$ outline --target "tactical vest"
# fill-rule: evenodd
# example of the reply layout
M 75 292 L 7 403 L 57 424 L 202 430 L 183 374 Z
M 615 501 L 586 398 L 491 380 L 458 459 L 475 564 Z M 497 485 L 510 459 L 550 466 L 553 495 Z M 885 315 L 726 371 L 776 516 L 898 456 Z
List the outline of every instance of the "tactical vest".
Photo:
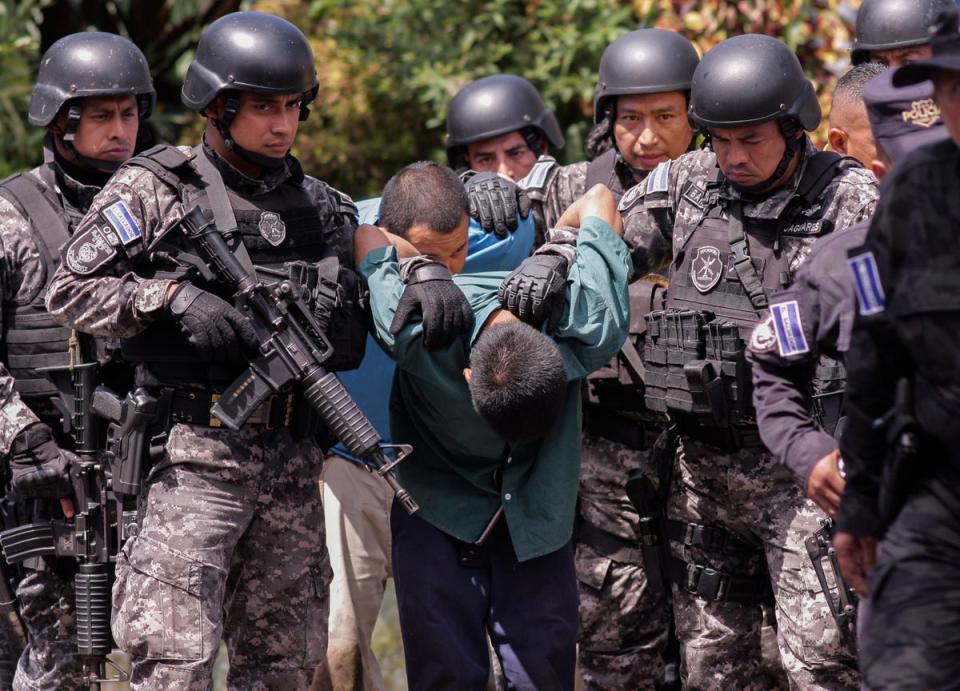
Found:
M 290 179 L 269 193 L 255 198 L 245 196 L 226 186 L 226 192 L 237 223 L 237 232 L 225 233 L 228 246 L 234 250 L 242 243 L 258 271 L 287 274 L 286 261 L 317 262 L 333 254 L 325 240 L 325 219 L 302 185 Z M 123 359 L 144 365 L 153 377 L 144 379 L 142 371 L 138 374 L 138 384 L 199 385 L 207 389 L 220 390 L 241 374 L 247 363 L 198 363 L 193 350 L 182 334 L 179 325 L 171 320 L 159 320 L 137 335 L 121 342 Z M 147 169 L 162 181 L 178 190 L 185 210 L 199 204 L 209 219 L 213 217 L 211 200 L 195 161 L 196 157 L 205 155 L 199 148 L 187 155 L 173 147 L 160 145 L 127 162 Z M 231 303 L 233 298 L 226 286 L 205 281 L 194 266 L 177 258 L 191 251 L 182 243 L 171 252 L 174 262 L 160 268 L 156 256 L 150 267 L 138 268 L 139 273 L 148 277 L 187 280 Z
M 719 195 L 719 168 L 715 168 L 702 187 L 692 182 L 680 198 L 705 210 L 699 222 L 673 259 L 666 309 L 649 314 L 645 352 L 648 374 L 646 381 L 646 403 L 652 410 L 692 415 L 700 425 L 723 428 L 743 424 L 753 425 L 751 378 L 745 359 L 745 343 L 758 322 L 770 292 L 788 286 L 792 279 L 787 258 L 779 245 L 785 235 L 819 236 L 833 231 L 830 222 L 819 217 L 824 205 L 817 206 L 821 194 L 834 177 L 855 163 L 836 154 L 820 152 L 809 159 L 796 192 L 778 219 L 744 219 L 740 200 L 723 200 Z
M 68 341 L 72 330 L 57 323 L 47 312 L 44 301 L 47 288 L 59 263 L 59 248 L 70 239 L 71 231 L 66 215 L 67 211 L 56 194 L 54 172 L 49 164 L 39 168 L 42 180 L 30 174 L 17 173 L 0 183 L 0 194 L 14 205 L 31 224 L 33 237 L 40 252 L 45 273 L 43 288 L 25 304 L 3 304 L 4 331 L 2 345 L 2 357 L 15 381 L 15 388 L 28 403 L 55 396 L 57 391 L 53 384 L 35 370 L 45 367 L 69 365 Z

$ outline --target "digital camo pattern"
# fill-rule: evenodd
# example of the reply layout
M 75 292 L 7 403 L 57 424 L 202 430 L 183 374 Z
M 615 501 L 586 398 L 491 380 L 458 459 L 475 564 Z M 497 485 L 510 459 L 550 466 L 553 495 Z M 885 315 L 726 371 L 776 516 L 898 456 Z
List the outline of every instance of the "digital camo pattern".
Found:
M 816 529 L 825 515 L 803 495 L 788 471 L 769 454 L 752 449 L 724 455 L 714 448 L 685 438 L 682 442 L 668 504 L 668 515 L 677 520 L 720 524 L 757 549 L 757 554 L 724 553 L 670 543 L 675 556 L 727 573 L 745 576 L 768 573 L 773 590 L 781 661 L 793 689 L 857 689 L 859 684 L 854 651 L 844 647 L 804 545 L 804 539 Z M 675 585 L 673 591 L 674 610 L 682 657 L 681 674 L 685 688 L 766 690 L 769 682 L 762 676 L 760 608 L 756 605 L 718 601 L 708 602 Z
M 580 602 L 581 632 L 579 642 L 579 670 L 586 689 L 621 689 L 652 690 L 663 675 L 663 657 L 672 615 L 667 594 L 651 592 L 640 559 L 625 564 L 599 554 L 587 544 L 578 543 L 576 547 L 576 564 Z M 596 436 L 584 435 L 579 490 L 579 513 L 593 525 L 632 542 L 636 539 L 637 513 L 625 494 L 624 483 L 630 472 L 640 468 L 650 471 L 648 454 Z
M 139 534 L 127 541 L 118 560 L 112 628 L 118 646 L 131 656 L 133 667 L 132 689 L 208 689 L 220 638 L 226 640 L 230 662 L 228 686 L 239 689 L 308 688 L 315 666 L 324 659 L 327 640 L 328 589 L 331 576 L 325 545 L 322 508 L 317 487 L 323 454 L 312 441 L 295 441 L 286 430 L 269 431 L 249 425 L 236 432 L 177 424 L 172 428 L 165 455 L 147 481 L 145 511 Z
M 0 196 L 0 302 L 3 306 L 26 305 L 35 300 L 43 289 L 47 279 L 46 266 L 34 238 L 31 224 L 12 203 Z M 0 363 L 0 453 L 7 454 L 15 436 L 26 427 L 38 421 L 37 417 L 14 390 L 14 379 L 7 369 L 4 363 Z M 5 332 L 4 311 L 0 309 L 0 333 Z
M 177 189 L 167 184 L 145 169 L 134 165 L 125 165 L 107 184 L 79 225 L 75 238 L 91 229 L 105 227 L 101 212 L 119 200 L 125 204 L 142 235 L 134 241 L 124 245 L 117 237 L 107 250 L 92 246 L 75 248 L 75 254 L 91 257 L 82 267 L 83 276 L 63 264 L 55 275 L 47 296 L 48 309 L 58 320 L 84 332 L 100 336 L 129 337 L 141 331 L 156 318 L 162 309 L 171 281 L 137 275 L 136 270 L 145 266 L 144 248 L 179 223 L 184 214 Z M 348 198 L 319 180 L 306 176 L 301 183 L 309 192 L 322 216 L 327 219 L 328 245 L 337 251 L 345 265 L 352 266 L 352 235 L 356 225 L 355 210 Z M 299 172 L 299 165 L 290 158 L 290 163 L 262 181 L 247 178 L 221 161 L 217 164 L 226 184 L 239 192 L 253 196 L 268 194 Z M 69 257 L 71 249 L 69 244 L 64 253 Z M 185 154 L 190 148 L 180 147 Z
M 663 267 L 680 251 L 712 205 L 696 199 L 694 190 L 705 189 L 717 173 L 716 155 L 711 150 L 697 150 L 660 166 L 668 166 L 668 180 L 665 191 L 650 183 L 659 176 L 655 172 L 625 194 L 620 204 L 625 230 L 624 237 L 631 249 L 636 271 L 642 275 Z M 878 197 L 876 180 L 867 169 L 852 167 L 835 176 L 810 208 L 800 210 L 800 218 L 807 212 L 829 222 L 834 232 L 841 231 L 872 214 Z M 745 219 L 778 219 L 795 193 L 805 167 L 805 162 L 791 182 L 758 202 L 744 200 L 743 211 Z M 786 254 L 791 272 L 796 271 L 809 254 L 817 235 L 791 234 L 787 227 L 781 241 L 782 251 Z M 733 186 L 723 182 L 717 192 L 722 199 L 740 199 L 741 195 Z M 809 157 L 816 151 L 810 141 L 806 140 L 805 156 Z
M 29 642 L 18 662 L 13 687 L 15 691 L 52 691 L 83 688 L 83 671 L 80 659 L 76 654 L 76 618 L 74 588 L 72 581 L 64 579 L 51 570 L 40 571 L 28 570 L 16 589 L 21 604 L 20 613 L 27 630 Z
M 550 179 L 543 196 L 543 215 L 547 228 L 553 228 L 564 211 L 585 193 L 586 172 L 590 162 L 583 161 L 559 167 Z

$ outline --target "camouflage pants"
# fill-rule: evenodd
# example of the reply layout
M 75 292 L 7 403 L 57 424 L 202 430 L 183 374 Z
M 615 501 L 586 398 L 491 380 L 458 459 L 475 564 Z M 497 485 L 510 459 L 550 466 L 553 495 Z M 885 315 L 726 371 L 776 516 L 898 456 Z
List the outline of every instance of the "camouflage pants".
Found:
M 960 502 L 960 484 L 955 476 L 950 481 L 930 480 L 910 497 L 880 543 L 877 566 L 869 577 L 870 603 L 870 627 L 864 631 L 861 649 L 861 661 L 865 679 L 871 691 L 945 689 L 956 689 L 960 683 Z
M 76 654 L 77 646 L 75 623 L 75 603 L 73 583 L 62 578 L 51 570 L 40 571 L 28 570 L 16 589 L 20 603 L 21 615 L 30 640 L 18 662 L 13 687 L 17 691 L 33 691 L 83 688 L 82 666 Z
M 637 550 L 620 561 L 601 555 L 590 544 L 578 543 L 576 547 L 576 565 L 580 603 L 579 670 L 586 689 L 629 689 L 639 691 L 652 689 L 663 676 L 663 658 L 672 614 L 667 594 L 651 592 Z M 648 454 L 596 436 L 584 435 L 580 483 L 580 512 L 583 519 L 632 543 L 636 540 L 637 515 L 627 499 L 624 487 L 629 472 L 637 468 L 648 470 Z
M 326 649 L 329 572 L 324 542 L 323 517 L 317 487 L 323 456 L 314 443 L 294 441 L 287 430 L 268 431 L 251 425 L 237 432 L 176 424 L 171 431 L 164 460 L 152 471 L 146 486 L 145 510 L 138 535 L 128 540 L 119 556 L 113 598 L 113 633 L 119 647 L 130 655 L 133 668 L 132 689 L 208 689 L 221 636 L 225 639 L 230 658 L 228 686 L 234 689 L 291 689 L 308 687 L 314 667 L 323 659 Z
M 667 508 L 671 519 L 721 525 L 756 547 L 759 555 L 710 551 L 671 542 L 674 556 L 734 575 L 768 575 L 773 589 L 781 661 L 793 689 L 829 689 L 858 688 L 854 652 L 843 645 L 802 540 L 817 528 L 824 514 L 804 496 L 787 470 L 766 453 L 754 449 L 726 454 L 688 439 L 683 439 Z M 759 606 L 723 601 L 707 601 L 691 594 L 686 588 L 673 585 L 673 601 L 682 659 L 681 672 L 685 689 L 765 689 L 767 682 L 761 675 L 761 612 Z

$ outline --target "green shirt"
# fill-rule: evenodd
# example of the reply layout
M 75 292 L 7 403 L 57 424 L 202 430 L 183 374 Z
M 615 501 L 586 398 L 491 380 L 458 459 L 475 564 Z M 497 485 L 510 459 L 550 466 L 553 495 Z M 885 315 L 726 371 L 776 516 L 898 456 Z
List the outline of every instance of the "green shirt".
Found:
M 462 370 L 468 365 L 470 348 L 490 314 L 501 307 L 496 292 L 506 272 L 456 275 L 455 280 L 474 308 L 475 328 L 444 350 L 426 350 L 422 345 L 420 323 L 409 324 L 396 338 L 388 332 L 403 290 L 396 253 L 391 247 L 375 250 L 366 257 L 359 268 L 369 281 L 375 337 L 397 364 L 391 397 L 391 435 L 394 441 L 413 444 L 413 454 L 397 467 L 400 481 L 420 506 L 419 515 L 437 528 L 464 542 L 476 542 L 501 508 L 504 513 L 517 557 L 522 561 L 553 552 L 568 542 L 572 534 L 580 459 L 581 421 L 579 380 L 608 362 L 626 338 L 629 320 L 628 278 L 631 270 L 627 247 L 605 222 L 593 217 L 585 219 L 579 234 L 577 260 L 568 272 L 567 308 L 553 336 L 564 359 L 570 383 L 562 417 L 545 438 L 511 447 L 475 412 Z

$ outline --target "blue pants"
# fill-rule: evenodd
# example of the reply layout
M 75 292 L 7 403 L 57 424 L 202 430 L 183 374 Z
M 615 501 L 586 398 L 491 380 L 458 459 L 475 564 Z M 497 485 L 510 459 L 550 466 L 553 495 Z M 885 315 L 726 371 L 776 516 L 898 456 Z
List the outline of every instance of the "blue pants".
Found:
M 392 510 L 393 566 L 409 688 L 413 691 L 438 690 L 478 691 L 484 689 L 489 674 L 488 635 L 503 667 L 508 689 L 573 690 L 579 617 L 573 550 L 570 543 L 555 552 L 523 562 L 517 562 L 504 517 L 477 552 L 475 566 L 460 565 L 462 544 L 417 516 L 407 515 L 395 502 Z

